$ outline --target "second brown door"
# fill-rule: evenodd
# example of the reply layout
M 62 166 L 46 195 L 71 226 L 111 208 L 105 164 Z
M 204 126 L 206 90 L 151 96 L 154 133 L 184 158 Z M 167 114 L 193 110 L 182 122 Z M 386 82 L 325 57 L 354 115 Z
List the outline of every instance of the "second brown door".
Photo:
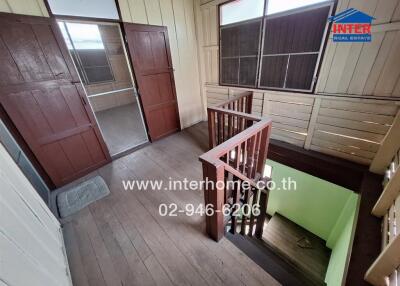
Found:
M 167 31 L 166 27 L 132 24 L 125 23 L 124 26 L 130 54 L 132 61 L 139 92 L 150 137 L 152 141 L 156 140 L 179 130 L 180 126 L 178 109 L 170 51 Z

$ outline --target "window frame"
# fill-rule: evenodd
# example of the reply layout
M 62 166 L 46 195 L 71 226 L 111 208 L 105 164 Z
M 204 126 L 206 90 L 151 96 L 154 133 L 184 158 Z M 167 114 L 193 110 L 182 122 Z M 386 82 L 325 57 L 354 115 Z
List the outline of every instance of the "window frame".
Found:
M 260 82 L 264 45 L 266 20 L 274 18 L 312 10 L 324 7 L 330 6 L 328 16 L 332 16 L 337 6 L 338 0 L 329 0 L 319 3 L 312 4 L 297 8 L 276 13 L 270 15 L 266 15 L 269 0 L 264 0 L 264 13 L 262 17 L 259 17 L 221 26 L 221 6 L 228 3 L 236 1 L 237 0 L 229 0 L 217 5 L 217 11 L 218 17 L 217 21 L 218 25 L 218 64 L 219 62 L 218 71 L 218 85 L 221 86 L 243 88 L 258 90 L 269 90 L 285 92 L 294 92 L 310 94 L 315 93 L 316 85 L 321 67 L 322 61 L 327 45 L 330 28 L 332 24 L 328 21 L 326 23 L 318 52 L 290 53 L 285 53 L 295 55 L 318 54 L 318 56 L 313 73 L 313 77 L 310 89 L 304 89 L 273 87 L 269 87 L 261 86 Z M 222 27 L 230 27 L 253 21 L 259 20 L 261 18 L 260 44 L 257 65 L 255 86 L 244 85 L 234 84 L 222 83 L 222 75 L 221 70 L 222 66 L 221 47 L 221 31 Z M 288 68 L 287 66 L 285 78 L 286 79 Z
M 238 78 L 238 83 L 237 85 L 233 84 L 221 84 L 221 73 L 222 59 L 234 58 L 238 58 L 239 60 L 239 67 L 240 67 L 240 61 L 241 55 L 237 56 L 227 57 L 223 58 L 221 55 L 221 31 L 221 27 L 228 28 L 238 26 L 238 25 L 246 23 L 246 24 L 254 22 L 261 20 L 260 27 L 259 44 L 259 48 L 258 55 L 256 56 L 252 56 L 257 58 L 257 65 L 256 71 L 255 86 L 258 86 L 260 65 L 260 51 L 262 47 L 262 35 L 264 23 L 263 24 L 264 18 L 264 16 L 260 17 L 259 17 L 239 22 L 233 23 L 228 24 L 223 26 L 219 26 L 219 32 L 218 37 L 219 35 L 218 41 L 219 45 L 218 49 L 219 65 L 219 84 L 221 85 L 230 86 L 251 88 L 254 86 L 248 85 L 240 85 L 239 80 L 240 82 L 239 75 Z M 238 73 L 240 73 L 240 69 L 238 71 Z M 248 56 L 242 56 L 245 57 L 250 57 Z M 218 19 L 219 23 L 220 19 Z M 231 0 L 234 1 L 236 0 Z
M 100 66 L 103 67 L 107 67 L 109 68 L 112 79 L 100 81 L 90 81 L 85 69 L 85 67 L 90 68 L 92 67 L 83 65 L 81 58 L 78 52 L 79 49 L 76 48 L 67 26 L 67 23 L 81 23 L 79 22 L 60 19 L 56 22 L 62 23 L 68 37 L 69 41 L 71 44 L 71 49 L 68 48 L 69 53 L 70 53 L 77 70 L 81 78 L 82 83 L 88 85 L 92 85 L 110 83 L 115 82 L 115 77 L 109 57 L 106 51 L 106 47 L 104 47 L 104 52 L 107 63 L 107 66 Z M 94 23 L 82 23 L 85 24 L 92 24 L 98 26 L 102 24 Z

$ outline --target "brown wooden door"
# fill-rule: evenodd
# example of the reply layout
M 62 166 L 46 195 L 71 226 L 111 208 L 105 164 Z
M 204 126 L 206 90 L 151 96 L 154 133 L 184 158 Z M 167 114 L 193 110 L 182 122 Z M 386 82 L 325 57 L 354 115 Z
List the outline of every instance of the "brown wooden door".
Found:
M 56 186 L 60 186 L 89 172 L 110 160 L 109 154 L 98 128 L 92 111 L 86 100 L 86 96 L 84 92 L 55 20 L 41 17 L 24 16 L 0 13 L 0 102 L 10 118 L 44 169 L 48 174 Z
M 124 23 L 125 31 L 130 54 L 133 64 L 134 71 L 142 104 L 149 133 L 151 140 L 153 141 L 172 133 L 180 130 L 180 125 L 178 107 L 176 97 L 174 78 L 167 31 L 166 27 Z

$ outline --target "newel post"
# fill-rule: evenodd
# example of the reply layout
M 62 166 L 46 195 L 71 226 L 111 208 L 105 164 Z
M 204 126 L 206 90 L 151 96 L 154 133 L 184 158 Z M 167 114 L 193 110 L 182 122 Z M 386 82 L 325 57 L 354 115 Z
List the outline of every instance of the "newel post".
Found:
M 224 169 L 223 165 L 215 165 L 207 161 L 202 161 L 203 167 L 204 192 L 205 204 L 205 209 L 209 208 L 213 208 L 213 214 L 209 215 L 205 214 L 206 220 L 206 231 L 209 236 L 216 241 L 219 241 L 224 235 L 224 218 L 223 214 L 224 196 L 224 188 L 221 183 L 216 182 L 224 182 Z M 208 182 L 213 182 L 212 184 Z

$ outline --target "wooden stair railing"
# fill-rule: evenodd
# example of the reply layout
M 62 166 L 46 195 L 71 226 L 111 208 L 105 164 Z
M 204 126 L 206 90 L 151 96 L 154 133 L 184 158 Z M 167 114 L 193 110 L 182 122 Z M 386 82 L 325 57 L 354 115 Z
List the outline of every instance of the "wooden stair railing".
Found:
M 212 215 L 206 215 L 206 229 L 209 236 L 217 241 L 223 237 L 226 225 L 230 223 L 230 232 L 235 233 L 239 231 L 242 235 L 246 235 L 261 237 L 266 214 L 266 210 L 268 195 L 268 189 L 259 186 L 265 186 L 267 178 L 263 178 L 264 168 L 267 154 L 272 122 L 271 119 L 257 116 L 234 110 L 227 109 L 234 106 L 238 106 L 238 102 L 247 102 L 251 102 L 252 94 L 246 94 L 235 98 L 224 104 L 228 108 L 220 107 L 208 108 L 210 135 L 216 139 L 209 142 L 212 149 L 200 157 L 203 167 L 204 191 L 206 208 L 212 208 Z M 248 209 L 247 213 L 242 213 L 240 222 L 237 215 L 244 204 Z M 249 210 L 259 205 L 259 214 Z M 230 182 L 235 182 L 234 186 L 226 187 Z M 249 186 L 243 189 L 243 185 Z M 225 210 L 228 205 L 228 211 Z M 215 146 L 218 141 L 219 145 Z
M 247 92 L 212 107 L 207 108 L 208 118 L 209 144 L 209 149 L 211 149 L 239 133 L 251 125 L 254 121 L 254 117 L 250 116 L 252 111 L 253 92 Z M 229 111 L 235 111 L 235 113 L 227 112 Z

